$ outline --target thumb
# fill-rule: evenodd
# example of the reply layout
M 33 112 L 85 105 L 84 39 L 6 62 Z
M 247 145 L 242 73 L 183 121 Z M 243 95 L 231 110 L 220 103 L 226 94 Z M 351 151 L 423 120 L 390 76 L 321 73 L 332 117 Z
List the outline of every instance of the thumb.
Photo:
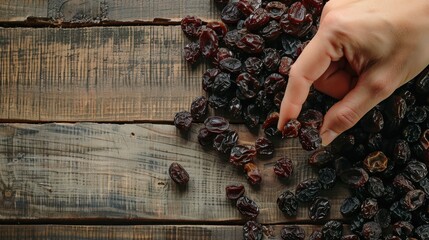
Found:
M 387 98 L 395 89 L 391 85 L 393 84 L 387 84 L 387 80 L 391 80 L 384 74 L 379 74 L 387 71 L 378 68 L 376 69 L 372 69 L 362 74 L 354 88 L 340 101 L 332 106 L 325 115 L 323 124 L 320 131 L 322 140 L 322 145 L 326 146 L 332 142 L 337 136 L 354 126 L 364 115 L 380 102 Z

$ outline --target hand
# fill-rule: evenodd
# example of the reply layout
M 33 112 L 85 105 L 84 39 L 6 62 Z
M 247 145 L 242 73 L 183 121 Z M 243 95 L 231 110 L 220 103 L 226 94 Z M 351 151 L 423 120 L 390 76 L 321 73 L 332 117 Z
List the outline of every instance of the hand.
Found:
M 282 129 L 287 121 L 298 116 L 312 84 L 318 90 L 340 100 L 326 113 L 323 124 L 320 130 L 323 145 L 327 145 L 331 142 L 340 134 L 353 126 L 372 108 L 390 95 L 399 87 L 414 77 L 429 64 L 429 0 L 329 0 L 322 12 L 319 30 L 303 51 L 291 68 L 288 83 L 281 106 L 278 128 Z

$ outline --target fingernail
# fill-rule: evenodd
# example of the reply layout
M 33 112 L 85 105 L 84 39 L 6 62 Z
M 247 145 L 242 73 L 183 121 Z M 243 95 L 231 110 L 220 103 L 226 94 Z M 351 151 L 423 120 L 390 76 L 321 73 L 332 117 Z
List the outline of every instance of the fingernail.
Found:
M 337 133 L 333 131 L 328 129 L 329 130 L 325 130 L 322 134 L 321 132 L 322 144 L 322 146 L 325 147 L 331 143 L 338 135 Z

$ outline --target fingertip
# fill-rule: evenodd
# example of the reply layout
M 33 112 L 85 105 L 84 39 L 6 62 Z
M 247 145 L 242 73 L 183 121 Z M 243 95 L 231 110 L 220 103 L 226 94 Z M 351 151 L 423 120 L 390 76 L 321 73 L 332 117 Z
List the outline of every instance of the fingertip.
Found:
M 332 130 L 328 129 L 321 133 L 322 145 L 324 147 L 328 146 L 339 134 Z

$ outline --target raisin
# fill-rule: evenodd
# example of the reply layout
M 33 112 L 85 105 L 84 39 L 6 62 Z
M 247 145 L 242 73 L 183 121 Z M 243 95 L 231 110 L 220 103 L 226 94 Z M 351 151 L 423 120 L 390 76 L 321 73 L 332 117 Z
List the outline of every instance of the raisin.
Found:
M 208 103 L 211 108 L 216 109 L 220 109 L 225 108 L 228 104 L 229 99 L 224 97 L 219 96 L 215 94 L 212 94 L 208 99 Z
M 243 110 L 242 117 L 247 127 L 251 130 L 255 130 L 258 126 L 260 119 L 260 118 L 257 112 L 257 108 L 252 104 L 251 104 L 247 106 L 247 107 L 244 112 Z
M 266 119 L 262 125 L 263 130 L 264 129 L 268 128 L 272 126 L 276 126 L 278 122 L 279 118 L 279 113 L 277 112 L 273 112 L 269 114 Z
M 225 59 L 229 58 L 233 58 L 234 56 L 232 52 L 229 49 L 225 48 L 219 48 L 217 53 L 214 59 L 213 60 L 213 64 L 217 66 L 219 66 L 220 62 Z
M 287 157 L 284 157 L 277 160 L 275 165 L 274 167 L 274 171 L 277 176 L 282 177 L 287 179 L 288 178 L 292 175 L 293 171 L 293 164 L 291 160 Z
M 280 210 L 286 215 L 290 217 L 295 216 L 296 216 L 297 212 L 298 204 L 296 197 L 291 191 L 288 190 L 279 195 L 279 196 L 277 200 L 277 204 Z
M 309 215 L 310 219 L 314 221 L 319 220 L 325 219 L 329 214 L 330 212 L 331 206 L 328 199 L 326 198 L 316 198 L 310 207 L 309 211 Z
M 422 225 L 416 228 L 414 232 L 415 232 L 415 234 L 418 238 L 418 239 L 422 240 L 426 240 L 429 239 L 429 224 L 427 225 Z M 428 79 L 428 86 L 429 84 L 429 77 Z
M 270 17 L 265 9 L 261 8 L 257 8 L 245 21 L 244 24 L 246 28 L 250 31 L 256 31 L 261 28 L 269 22 L 270 18 Z
M 189 179 L 189 175 L 187 172 L 179 163 L 174 162 L 170 165 L 169 170 L 169 174 L 172 180 L 178 184 L 181 185 L 185 185 L 188 183 Z
M 321 149 L 317 150 L 311 154 L 308 160 L 308 164 L 312 166 L 317 166 L 319 167 L 327 164 L 332 162 L 334 159 L 334 155 L 329 151 L 325 149 Z
M 405 239 L 406 238 L 412 235 L 414 228 L 414 227 L 411 223 L 404 221 L 401 221 L 394 223 L 392 227 L 393 233 L 400 237 Z
M 215 57 L 218 50 L 219 42 L 217 35 L 215 31 L 209 28 L 205 28 L 201 30 L 201 33 L 199 37 L 199 44 L 202 55 L 206 58 L 210 58 Z
M 293 59 L 295 59 L 298 57 L 296 53 L 297 53 L 297 49 L 302 45 L 302 43 L 298 38 L 285 34 L 281 36 L 282 42 L 283 53 L 287 56 Z
M 216 136 L 216 134 L 209 131 L 208 130 L 208 129 L 204 127 L 199 130 L 198 138 L 198 142 L 204 147 L 208 147 L 208 146 L 212 147 L 213 145 L 213 141 Z
M 285 13 L 287 9 L 286 5 L 278 1 L 272 1 L 274 2 L 269 2 L 265 8 L 268 13 L 269 17 L 275 20 L 280 20 L 281 16 Z
M 323 240 L 322 232 L 317 230 L 315 230 L 310 234 L 309 239 L 310 240 Z
M 263 63 L 265 67 L 265 69 L 272 72 L 272 71 L 276 71 L 278 69 L 280 62 L 280 56 L 279 52 L 275 49 L 271 48 L 265 48 L 263 52 L 264 54 Z
M 250 34 L 246 34 L 242 37 L 240 39 L 236 44 L 237 47 L 241 50 L 247 53 L 252 54 L 257 54 L 262 52 L 264 48 L 264 39 L 258 35 L 248 33 Z
M 367 182 L 369 178 L 368 174 L 364 169 L 360 168 L 351 168 L 341 172 L 340 177 L 343 182 L 354 188 L 362 187 Z
M 234 165 L 237 166 L 242 166 L 247 163 L 250 162 L 254 161 L 254 159 L 256 155 L 256 151 L 255 147 L 251 146 L 237 145 L 235 145 L 231 150 L 229 161 Z
M 376 198 L 380 198 L 384 196 L 385 192 L 385 188 L 383 182 L 380 178 L 376 177 L 370 177 L 367 183 L 366 184 L 366 189 L 370 196 L 371 197 Z
M 375 216 L 379 209 L 377 200 L 372 198 L 368 198 L 364 200 L 361 205 L 361 216 L 366 219 L 371 219 Z
M 285 90 L 286 86 L 286 82 L 283 76 L 277 73 L 273 73 L 269 75 L 268 75 L 265 80 L 263 85 L 264 87 L 264 91 L 265 91 L 267 95 L 271 95 L 272 96 L 279 92 L 281 92 Z
M 229 200 L 236 200 L 240 198 L 240 197 L 244 195 L 245 191 L 245 189 L 243 185 L 241 184 L 239 185 L 230 185 L 226 186 L 225 191 L 226 191 L 226 195 Z
M 260 84 L 259 84 L 258 80 L 253 77 L 248 73 L 242 73 L 237 77 L 236 81 L 237 87 L 237 97 L 238 97 L 242 100 L 250 99 L 256 97 L 258 92 L 260 88 Z
M 299 132 L 299 140 L 304 150 L 311 151 L 316 149 L 320 147 L 321 143 L 321 138 L 318 130 L 310 127 L 303 127 L 305 128 L 301 128 Z
M 249 198 L 245 196 L 243 196 L 239 198 L 236 203 L 236 206 L 240 213 L 245 217 L 250 219 L 254 219 L 258 216 L 259 212 L 259 207 L 254 201 Z
M 353 150 L 353 148 L 355 144 L 355 139 L 354 135 L 345 133 L 339 136 L 330 144 L 331 148 L 331 151 L 336 154 L 341 153 L 345 153 Z
M 361 217 L 363 216 L 357 215 L 357 216 L 353 218 L 350 224 L 350 229 L 353 233 L 361 235 L 361 231 L 364 223 L 365 223 L 365 219 Z
M 214 149 L 220 152 L 225 154 L 229 154 L 231 150 L 236 144 L 238 140 L 238 133 L 233 130 L 228 130 L 218 135 L 214 138 L 213 145 Z
M 401 139 L 399 139 L 395 141 L 393 148 L 390 155 L 392 156 L 392 159 L 396 164 L 401 165 L 405 164 L 410 160 L 411 154 L 411 150 L 408 143 L 405 141 Z
M 421 135 L 422 131 L 420 126 L 416 124 L 410 124 L 405 127 L 402 132 L 402 136 L 404 139 L 405 140 L 410 143 L 413 143 L 418 141 Z
M 242 65 L 241 61 L 235 58 L 231 57 L 227 58 L 226 58 L 220 61 L 219 64 L 220 69 L 226 72 L 231 73 L 238 73 L 241 71 Z
M 225 118 L 218 116 L 210 116 L 212 117 L 208 117 L 204 122 L 204 124 L 208 131 L 214 133 L 221 133 L 226 131 L 229 127 L 229 123 Z
M 360 123 L 363 130 L 367 132 L 374 133 L 380 132 L 383 129 L 384 125 L 384 119 L 382 114 L 380 110 L 374 109 L 373 109 L 367 113 L 361 120 Z
M 192 38 L 198 38 L 200 30 L 202 26 L 202 22 L 201 19 L 198 18 L 193 16 L 187 16 L 181 20 L 181 28 L 187 37 Z
M 335 184 L 336 180 L 336 172 L 334 169 L 330 168 L 323 168 L 319 170 L 318 176 L 318 180 L 320 183 L 322 187 L 322 189 L 326 189 L 325 190 L 333 188 Z
M 246 59 L 244 63 L 244 69 L 249 73 L 253 75 L 257 75 L 260 74 L 263 68 L 263 61 L 260 59 L 256 57 L 250 57 Z
M 290 119 L 285 125 L 282 132 L 283 136 L 283 137 L 290 138 L 295 138 L 299 136 L 299 131 L 301 127 L 301 123 L 298 120 L 294 119 Z
M 233 83 L 231 79 L 231 75 L 227 73 L 221 72 L 215 78 L 212 87 L 213 92 L 216 94 L 223 95 L 227 94 L 231 91 L 233 86 L 232 85 Z
M 362 236 L 367 240 L 379 240 L 382 234 L 382 230 L 379 224 L 375 222 L 368 222 L 364 224 L 362 230 Z
M 259 34 L 266 40 L 269 41 L 273 41 L 277 39 L 282 33 L 282 30 L 278 22 L 274 20 L 271 20 L 266 26 L 259 30 Z
M 176 113 L 174 120 L 174 125 L 180 130 L 184 131 L 188 131 L 191 127 L 192 121 L 193 121 L 191 113 L 187 111 L 184 111 Z
M 249 162 L 245 164 L 244 165 L 244 169 L 246 173 L 247 179 L 252 185 L 256 185 L 261 183 L 262 179 L 262 177 L 258 168 L 253 162 Z
M 323 239 L 338 240 L 340 240 L 342 235 L 343 235 L 343 227 L 341 222 L 332 220 L 333 221 L 329 221 L 323 225 L 322 230 Z
M 284 76 L 288 76 L 292 65 L 293 63 L 294 62 L 292 58 L 285 56 L 286 57 L 282 57 L 280 61 L 279 72 L 280 74 Z
M 246 240 L 262 240 L 263 234 L 263 230 L 262 225 L 254 221 L 247 221 L 245 225 L 243 227 L 243 239 Z
M 409 191 L 401 201 L 401 203 L 404 209 L 410 211 L 414 211 L 420 207 L 424 204 L 427 196 L 426 195 L 423 191 L 418 189 L 419 190 L 413 190 Z
M 185 60 L 191 65 L 196 63 L 200 57 L 201 55 L 200 47 L 198 43 L 188 43 L 184 48 L 184 52 Z
M 229 24 L 235 24 L 239 21 L 242 16 L 242 15 L 237 6 L 237 2 L 230 2 L 224 7 L 221 13 L 221 19 L 224 23 Z
M 298 226 L 286 226 L 282 228 L 281 233 L 281 238 L 284 240 L 304 240 L 305 238 L 305 233 L 304 229 Z
M 237 3 L 237 7 L 242 14 L 246 16 L 247 16 L 251 15 L 254 11 L 255 9 L 252 5 L 248 0 L 239 0 Z
M 207 98 L 203 96 L 201 96 L 197 98 L 192 102 L 190 111 L 193 119 L 197 120 L 201 120 L 206 116 L 208 111 L 207 104 Z
M 428 172 L 427 167 L 424 163 L 417 161 L 410 161 L 407 165 L 404 170 L 404 175 L 409 179 L 414 182 L 419 182 L 427 176 Z
M 229 105 L 229 109 L 228 107 L 229 112 L 233 118 L 240 118 L 242 114 L 242 110 L 243 106 L 240 100 L 236 97 L 235 97 L 230 101 Z
M 355 214 L 360 210 L 361 203 L 357 197 L 347 197 L 343 202 L 340 208 L 340 211 L 342 215 L 346 217 L 350 217 Z
M 319 129 L 321 126 L 323 122 L 323 115 L 322 113 L 318 111 L 313 109 L 311 109 L 304 111 L 298 118 L 299 122 L 304 126 L 302 127 L 309 127 Z
M 216 76 L 222 72 L 218 69 L 214 68 L 210 69 L 207 69 L 205 73 L 203 74 L 202 81 L 202 85 L 204 90 L 209 92 L 212 91 L 212 87 Z
M 219 38 L 221 39 L 222 38 L 225 36 L 228 30 L 226 26 L 223 22 L 213 21 L 209 22 L 208 22 L 206 26 L 211 29 L 214 30 L 218 37 Z
M 286 14 L 283 14 L 280 20 L 280 24 L 284 32 L 291 35 L 295 37 L 302 37 L 310 31 L 313 21 L 311 14 L 307 13 L 305 6 L 300 2 L 294 2 L 289 8 Z
M 413 107 L 410 111 L 407 112 L 406 117 L 406 118 L 409 123 L 414 123 L 419 124 L 424 122 L 427 118 L 427 112 L 424 107 L 419 106 L 415 106 L 417 107 Z
M 379 210 L 374 217 L 374 221 L 378 223 L 380 226 L 380 227 L 384 229 L 389 227 L 391 223 L 391 216 L 390 211 L 384 208 L 380 209 Z
M 260 137 L 256 140 L 255 145 L 257 154 L 261 156 L 272 156 L 274 153 L 274 146 L 272 142 L 268 139 L 264 137 Z
M 367 170 L 371 173 L 381 172 L 385 170 L 387 168 L 388 160 L 388 159 L 383 152 L 379 151 L 378 151 L 371 153 L 365 158 L 363 163 L 366 169 Z
M 297 185 L 295 191 L 296 197 L 299 201 L 304 202 L 309 202 L 315 199 L 319 194 L 321 189 L 321 185 L 317 179 L 310 178 L 302 182 Z
M 410 213 L 404 209 L 403 208 L 399 202 L 396 202 L 391 205 L 389 210 L 390 210 L 392 217 L 393 220 L 400 221 L 411 221 L 412 217 L 411 213 Z
M 404 175 L 400 174 L 398 174 L 393 180 L 393 184 L 396 188 L 399 191 L 405 193 L 411 191 L 411 190 L 415 190 L 415 187 L 412 182 L 405 178 Z

